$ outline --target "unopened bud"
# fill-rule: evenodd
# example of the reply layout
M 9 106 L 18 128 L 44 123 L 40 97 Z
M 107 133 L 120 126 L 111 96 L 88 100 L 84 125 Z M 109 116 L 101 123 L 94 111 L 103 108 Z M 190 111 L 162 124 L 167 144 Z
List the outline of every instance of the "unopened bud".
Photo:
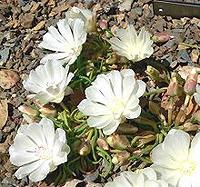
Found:
M 122 134 L 135 134 L 138 130 L 138 128 L 132 124 L 124 123 L 120 125 L 117 130 L 117 133 Z
M 152 101 L 149 101 L 149 108 L 150 112 L 156 115 L 159 115 L 160 113 L 161 108 L 160 104 L 157 103 Z
M 130 153 L 124 150 L 124 151 L 119 152 L 114 155 L 112 159 L 112 163 L 116 165 L 122 166 L 128 164 L 129 163 Z
M 42 106 L 39 110 L 41 113 L 43 115 L 46 117 L 56 117 L 57 116 L 57 112 L 54 107 L 53 107 L 50 105 L 46 105 Z
M 80 146 L 79 153 L 81 156 L 87 156 L 91 151 L 91 146 L 90 141 L 83 141 Z
M 71 147 L 74 152 L 79 153 L 80 148 L 81 144 L 81 140 L 78 139 L 73 142 Z
M 152 40 L 156 43 L 163 43 L 168 41 L 173 38 L 175 37 L 173 36 L 172 36 L 169 34 L 165 32 L 163 32 L 159 33 L 154 34 L 153 38 L 152 36 Z
M 196 123 L 200 123 L 200 110 L 198 110 L 198 111 L 194 113 L 192 117 L 192 121 Z
M 155 135 L 150 134 L 142 137 L 138 140 L 139 144 L 138 147 L 140 147 L 156 139 Z
M 189 74 L 184 85 L 184 92 L 189 95 L 193 95 L 195 93 L 196 89 L 197 82 L 198 76 L 198 75 L 195 70 L 193 71 L 192 71 L 190 75 Z
M 103 30 L 108 28 L 108 24 L 107 20 L 103 19 L 102 18 L 99 22 L 99 27 Z
M 107 138 L 106 140 L 109 145 L 113 148 L 116 149 L 121 150 L 125 149 L 130 146 L 130 144 L 126 136 L 122 135 L 121 135 L 115 134 L 117 135 L 112 135 Z
M 196 125 L 190 122 L 187 122 L 185 123 L 181 126 L 180 125 L 180 129 L 181 129 L 187 132 L 195 131 L 195 132 L 200 128 L 198 126 L 200 125 Z
M 147 70 L 145 71 L 146 73 L 151 79 L 156 81 L 160 81 L 161 77 L 160 79 L 160 72 L 158 70 L 151 66 L 147 66 Z
M 24 105 L 22 105 L 18 107 L 18 110 L 23 113 L 31 117 L 37 117 L 39 114 L 38 110 L 35 109 L 30 106 Z
M 166 95 L 174 97 L 172 96 L 180 96 L 182 93 L 182 87 L 178 82 L 177 78 L 175 76 L 173 77 L 172 78 L 169 85 L 167 89 Z
M 103 138 L 98 138 L 97 141 L 97 145 L 104 150 L 109 150 L 109 146 L 105 139 Z

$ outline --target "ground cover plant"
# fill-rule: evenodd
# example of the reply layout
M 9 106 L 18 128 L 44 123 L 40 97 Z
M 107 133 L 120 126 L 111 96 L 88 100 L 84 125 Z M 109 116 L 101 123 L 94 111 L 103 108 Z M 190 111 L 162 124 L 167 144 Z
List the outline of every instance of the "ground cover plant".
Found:
M 27 179 L 36 183 L 47 179 L 52 175 L 51 180 L 55 186 L 61 185 L 70 186 L 66 182 L 73 178 L 81 179 L 88 176 L 94 181 L 105 187 L 117 187 L 121 186 L 134 187 L 153 187 L 157 186 L 168 187 L 196 187 L 200 186 L 200 181 L 198 177 L 200 173 L 200 136 L 199 132 L 200 114 L 200 68 L 198 63 L 185 64 L 184 66 L 170 67 L 169 64 L 154 57 L 155 50 L 154 43 L 161 44 L 169 41 L 175 37 L 163 32 L 152 34 L 144 25 L 136 28 L 132 22 L 113 29 L 107 27 L 104 21 L 98 22 L 97 14 L 89 9 L 73 6 L 66 11 L 64 17 L 58 20 L 55 24 L 49 25 L 36 47 L 44 54 L 39 63 L 28 75 L 23 77 L 23 86 L 27 94 L 23 102 L 17 109 L 22 113 L 23 119 L 19 126 L 13 140 L 8 149 L 10 162 L 17 167 L 14 176 L 18 179 Z M 188 47 L 199 49 L 197 45 L 181 43 L 179 47 Z

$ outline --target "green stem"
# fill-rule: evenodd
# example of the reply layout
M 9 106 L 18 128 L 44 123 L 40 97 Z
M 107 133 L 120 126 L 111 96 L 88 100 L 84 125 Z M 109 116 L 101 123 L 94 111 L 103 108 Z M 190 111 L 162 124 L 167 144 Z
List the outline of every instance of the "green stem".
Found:
M 164 88 L 156 89 L 150 92 L 146 92 L 142 95 L 145 96 L 149 96 L 153 94 L 159 94 L 164 92 L 168 89 L 165 87 Z
M 189 44 L 185 43 L 180 43 L 180 45 L 183 45 L 187 47 L 193 48 L 200 49 L 200 47 L 196 45 Z
M 61 103 L 60 101 L 60 106 L 66 111 L 68 112 L 68 110 L 63 101 Z

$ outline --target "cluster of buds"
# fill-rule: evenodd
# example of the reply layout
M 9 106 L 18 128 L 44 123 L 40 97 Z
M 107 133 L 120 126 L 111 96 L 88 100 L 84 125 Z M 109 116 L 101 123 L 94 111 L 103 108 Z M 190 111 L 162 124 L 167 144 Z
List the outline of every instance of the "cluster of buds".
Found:
M 44 105 L 45 106 L 40 106 L 40 108 L 39 109 L 35 107 L 29 106 L 24 104 L 24 105 L 19 106 L 18 109 L 19 111 L 23 113 L 23 116 L 26 122 L 27 121 L 29 123 L 35 122 L 35 120 L 36 120 L 38 116 L 43 117 L 55 117 L 57 116 L 57 112 L 55 108 L 52 106 L 48 104 Z
M 179 82 L 177 76 L 177 74 L 176 73 L 172 73 L 172 77 L 168 87 L 167 90 L 166 95 L 169 96 L 173 97 L 176 96 L 181 96 L 183 92 L 182 86 Z

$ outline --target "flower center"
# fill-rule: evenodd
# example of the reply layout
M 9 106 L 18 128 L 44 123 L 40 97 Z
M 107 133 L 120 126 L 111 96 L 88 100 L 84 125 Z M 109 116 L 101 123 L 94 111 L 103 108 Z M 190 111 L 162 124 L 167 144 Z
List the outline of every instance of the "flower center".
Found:
M 180 168 L 179 168 L 181 173 L 184 175 L 186 175 L 191 176 L 195 170 L 196 168 L 196 164 L 194 162 L 190 161 L 184 161 L 180 164 Z
M 79 56 L 82 50 L 82 46 L 80 46 L 72 48 L 72 50 L 75 55 L 75 56 Z
M 114 98 L 112 103 L 111 104 L 110 109 L 111 107 L 111 110 L 116 118 L 119 118 L 123 112 L 125 107 L 125 105 L 122 99 L 118 98 Z
M 48 149 L 49 148 L 43 147 L 45 146 L 41 146 L 37 148 L 39 149 L 36 150 L 36 154 L 40 159 L 49 160 L 51 158 L 50 153 Z

